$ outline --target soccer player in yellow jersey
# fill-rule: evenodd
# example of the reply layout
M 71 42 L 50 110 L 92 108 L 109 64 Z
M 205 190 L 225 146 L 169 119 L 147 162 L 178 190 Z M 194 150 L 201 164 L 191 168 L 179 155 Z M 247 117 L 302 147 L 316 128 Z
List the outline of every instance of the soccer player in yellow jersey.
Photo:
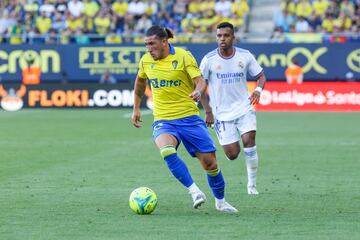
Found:
M 193 207 L 197 208 L 205 202 L 206 198 L 204 194 L 194 182 L 190 174 L 186 165 L 177 154 L 177 149 L 181 141 L 191 156 L 199 159 L 202 166 L 207 173 L 208 182 L 215 198 L 215 206 L 217 210 L 224 212 L 237 212 L 238 210 L 225 201 L 224 193 L 225 185 L 224 179 L 217 162 L 215 153 L 216 149 L 208 131 L 205 123 L 199 116 L 199 110 L 196 104 L 200 99 L 206 88 L 206 84 L 197 65 L 196 61 L 190 52 L 180 48 L 174 47 L 167 40 L 173 37 L 172 32 L 168 29 L 157 26 L 152 26 L 147 30 L 145 38 L 145 44 L 148 52 L 140 59 L 139 68 L 135 83 L 134 106 L 131 120 L 134 126 L 138 128 L 141 127 L 141 118 L 140 105 L 148 80 L 151 85 L 154 105 L 153 139 L 172 174 L 187 188 L 193 199 Z

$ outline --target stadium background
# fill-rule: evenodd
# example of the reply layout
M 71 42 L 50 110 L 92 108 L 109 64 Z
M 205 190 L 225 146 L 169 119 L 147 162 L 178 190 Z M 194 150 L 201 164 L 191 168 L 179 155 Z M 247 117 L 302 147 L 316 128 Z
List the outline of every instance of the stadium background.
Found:
M 171 28 L 175 33 L 174 43 L 191 51 L 199 63 L 206 52 L 216 48 L 214 34 L 217 24 L 222 21 L 231 21 L 236 28 L 237 46 L 249 49 L 264 68 L 268 81 L 268 94 L 274 103 L 280 94 L 280 102 L 287 104 L 265 110 L 318 110 L 359 110 L 360 99 L 358 82 L 360 78 L 360 39 L 359 35 L 360 21 L 358 1 L 271 1 L 267 0 L 201 1 L 178 0 L 173 1 L 75 0 L 70 1 L 60 0 L 5 0 L 0 3 L 0 72 L 2 104 L 22 100 L 11 98 L 18 93 L 23 101 L 22 107 L 131 107 L 131 90 L 141 55 L 146 51 L 143 42 L 143 33 L 152 23 Z M 294 57 L 304 71 L 304 86 L 286 86 L 284 73 Z M 26 86 L 26 91 L 19 91 L 22 80 L 23 69 L 27 67 L 30 60 L 41 70 L 41 85 Z M 106 71 L 115 78 L 117 85 L 99 84 L 101 77 Z M 88 92 L 81 99 L 72 100 L 73 88 Z M 283 90 L 279 92 L 272 86 L 272 82 L 284 82 Z M 329 88 L 322 88 L 324 82 L 340 82 Z M 103 91 L 95 96 L 96 89 Z M 304 102 L 298 108 L 296 102 Z M 106 98 L 102 102 L 95 100 Z M 332 107 L 328 105 L 344 105 Z M 310 88 L 306 85 L 311 82 Z
M 23 240 L 75 239 L 79 240 L 128 239 L 322 239 L 360 239 L 359 151 L 360 141 L 360 84 L 359 1 L 313 0 L 236 0 L 232 1 L 170 0 L 129 1 L 95 0 L 1 0 L 0 8 L 0 239 Z M 227 183 L 225 198 L 240 210 L 239 214 L 229 215 L 218 213 L 214 208 L 211 192 L 198 162 L 190 158 L 182 146 L 178 149 L 198 185 L 208 197 L 208 202 L 199 210 L 191 209 L 191 199 L 173 178 L 160 158 L 151 138 L 152 111 L 143 108 L 143 127 L 135 130 L 130 123 L 133 101 L 133 83 L 137 69 L 137 61 L 144 52 L 143 31 L 152 24 L 159 24 L 175 30 L 174 44 L 191 50 L 199 62 L 206 52 L 216 47 L 214 40 L 216 23 L 223 20 L 231 21 L 236 27 L 237 46 L 249 49 L 264 68 L 268 80 L 257 112 L 257 147 L 260 159 L 258 182 L 259 195 L 253 198 L 246 194 L 246 171 L 243 156 L 232 162 L 227 161 L 216 140 L 218 159 Z M 151 216 L 136 216 L 128 207 L 128 197 L 132 190 L 141 186 L 150 187 L 158 194 L 159 205 Z M 297 85 L 288 85 L 283 74 L 293 57 L 297 58 L 304 71 L 304 83 Z M 22 72 L 31 60 L 41 69 L 41 83 L 36 85 L 22 85 Z M 100 83 L 101 76 L 107 70 L 114 76 L 116 83 Z M 249 81 L 250 92 L 255 86 L 255 81 Z M 215 132 L 209 129 L 215 140 Z

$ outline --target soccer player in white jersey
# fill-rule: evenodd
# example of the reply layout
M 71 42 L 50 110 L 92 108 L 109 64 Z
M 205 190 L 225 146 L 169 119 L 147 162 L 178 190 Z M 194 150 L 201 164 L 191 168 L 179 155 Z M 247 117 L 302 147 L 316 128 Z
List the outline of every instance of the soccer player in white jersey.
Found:
M 258 166 L 258 156 L 255 143 L 256 129 L 256 115 L 253 106 L 259 102 L 261 92 L 264 87 L 266 80 L 263 70 L 254 57 L 248 50 L 234 47 L 235 38 L 233 25 L 227 22 L 223 22 L 218 25 L 216 38 L 218 44 L 218 48 L 208 53 L 201 61 L 200 68 L 204 77 L 208 81 L 210 106 L 204 96 L 201 101 L 206 112 L 206 122 L 209 127 L 213 124 L 219 141 L 223 148 L 226 155 L 229 160 L 234 160 L 239 156 L 240 150 L 239 137 L 240 135 L 243 144 L 248 180 L 247 188 L 248 194 L 258 194 L 256 187 L 256 178 Z M 247 86 L 247 73 L 255 78 L 257 82 L 257 86 L 253 93 L 249 94 Z

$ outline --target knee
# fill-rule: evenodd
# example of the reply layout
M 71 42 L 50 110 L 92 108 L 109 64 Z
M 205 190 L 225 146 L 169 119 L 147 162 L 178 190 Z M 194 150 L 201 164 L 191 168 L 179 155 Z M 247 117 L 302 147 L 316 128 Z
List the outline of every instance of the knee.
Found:
M 255 145 L 255 137 L 253 136 L 254 137 L 250 137 L 245 140 L 243 140 L 243 144 L 244 148 L 248 148 L 256 146 Z
M 203 161 L 203 166 L 204 170 L 205 170 L 209 171 L 214 170 L 218 168 L 218 166 L 217 162 L 215 158 L 210 158 L 212 159 L 207 159 Z
M 229 160 L 233 160 L 237 159 L 240 153 L 240 149 L 239 151 L 228 151 L 225 153 L 227 157 Z

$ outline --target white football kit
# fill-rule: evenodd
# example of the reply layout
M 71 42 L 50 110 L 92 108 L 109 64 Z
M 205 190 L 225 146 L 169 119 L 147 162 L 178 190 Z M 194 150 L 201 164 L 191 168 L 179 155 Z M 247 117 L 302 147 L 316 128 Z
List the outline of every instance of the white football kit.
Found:
M 216 121 L 215 128 L 220 144 L 224 145 L 239 141 L 239 136 L 238 131 L 241 135 L 247 132 L 256 130 L 256 119 L 255 112 L 249 101 L 250 95 L 247 86 L 247 73 L 254 77 L 256 77 L 261 74 L 263 70 L 254 57 L 248 50 L 234 47 L 234 55 L 228 58 L 221 56 L 218 49 L 209 52 L 202 60 L 200 66 L 203 76 L 208 81 L 210 100 L 210 104 Z

